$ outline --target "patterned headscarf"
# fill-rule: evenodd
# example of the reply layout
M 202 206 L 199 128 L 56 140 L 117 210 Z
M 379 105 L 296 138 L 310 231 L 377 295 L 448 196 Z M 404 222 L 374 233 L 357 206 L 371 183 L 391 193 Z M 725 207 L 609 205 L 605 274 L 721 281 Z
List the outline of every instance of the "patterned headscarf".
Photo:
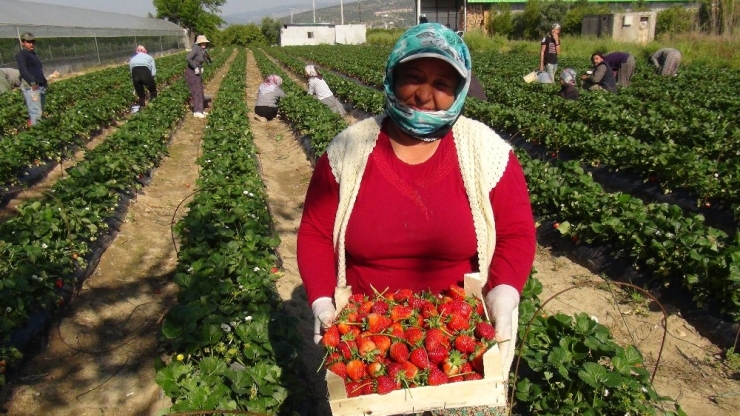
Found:
M 463 40 L 453 31 L 437 23 L 427 23 L 414 26 L 407 30 L 396 43 L 388 58 L 385 72 L 384 87 L 386 99 L 385 104 L 385 111 L 389 116 L 405 133 L 425 141 L 433 141 L 443 137 L 449 130 L 461 114 L 470 83 L 471 60 L 469 51 Z M 458 87 L 455 96 L 455 100 L 449 110 L 437 111 L 423 111 L 410 108 L 398 100 L 394 92 L 394 71 L 398 65 L 416 59 L 425 57 L 438 58 L 448 63 L 457 70 L 463 80 Z
M 136 52 L 139 53 L 148 53 L 146 49 L 143 45 L 138 45 L 136 48 Z
M 317 77 L 318 75 L 318 73 L 314 66 L 315 65 L 306 65 L 304 69 L 305 71 L 305 75 L 308 77 Z
M 575 85 L 576 85 L 576 73 L 574 69 L 570 68 L 565 68 L 567 69 L 562 70 L 560 75 L 560 79 L 562 80 L 564 84 Z
M 272 74 L 267 76 L 259 88 L 260 93 L 268 93 L 273 91 L 282 84 L 282 78 L 276 74 Z

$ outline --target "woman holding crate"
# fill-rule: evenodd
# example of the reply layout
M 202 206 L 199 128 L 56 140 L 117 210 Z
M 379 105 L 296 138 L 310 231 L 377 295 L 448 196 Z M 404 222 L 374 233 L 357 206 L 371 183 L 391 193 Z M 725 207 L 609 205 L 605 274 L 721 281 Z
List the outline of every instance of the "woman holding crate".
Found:
M 318 160 L 307 192 L 302 220 L 298 234 L 298 265 L 318 327 L 326 327 L 333 322 L 336 312 L 333 299 L 336 287 L 351 287 L 352 293 L 372 294 L 374 289 L 425 291 L 438 293 L 453 283 L 462 284 L 464 274 L 478 271 L 486 283 L 483 293 L 500 342 L 505 380 L 513 358 L 520 294 L 532 267 L 535 249 L 535 227 L 523 171 L 509 144 L 487 126 L 461 115 L 470 82 L 471 59 L 468 49 L 463 40 L 452 31 L 436 23 L 413 26 L 397 42 L 387 61 L 384 85 L 386 101 L 384 114 L 355 123 L 337 136 Z

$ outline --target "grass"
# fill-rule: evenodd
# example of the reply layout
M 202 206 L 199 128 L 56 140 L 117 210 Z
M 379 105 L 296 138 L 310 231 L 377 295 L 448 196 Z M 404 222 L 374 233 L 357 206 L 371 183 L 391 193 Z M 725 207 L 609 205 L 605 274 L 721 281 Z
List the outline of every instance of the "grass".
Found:
M 644 45 L 636 43 L 619 42 L 612 39 L 581 36 L 562 36 L 561 56 L 565 58 L 588 59 L 592 53 L 598 52 L 607 53 L 615 51 L 626 51 L 635 56 L 639 64 L 646 63 L 650 54 L 663 47 L 672 47 L 681 51 L 683 56 L 683 64 L 698 64 L 718 68 L 740 69 L 740 35 L 733 38 L 695 33 L 665 36 Z M 478 31 L 470 31 L 463 36 L 471 51 L 482 52 L 494 51 L 504 53 L 515 51 L 523 51 L 535 55 L 539 55 L 540 45 L 539 41 L 529 41 L 509 40 L 502 36 L 490 36 Z M 374 29 L 368 32 L 367 39 L 368 44 L 391 47 L 404 31 L 400 30 L 384 30 Z

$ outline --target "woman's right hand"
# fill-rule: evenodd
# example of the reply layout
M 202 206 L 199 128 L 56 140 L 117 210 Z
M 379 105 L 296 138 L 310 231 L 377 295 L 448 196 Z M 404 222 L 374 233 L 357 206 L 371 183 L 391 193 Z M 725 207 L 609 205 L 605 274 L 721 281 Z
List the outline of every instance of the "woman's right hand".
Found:
M 331 298 L 327 297 L 322 297 L 315 300 L 311 305 L 313 314 L 315 319 L 314 332 L 314 341 L 317 345 L 321 341 L 323 330 L 327 329 L 333 324 L 336 317 L 336 309 Z

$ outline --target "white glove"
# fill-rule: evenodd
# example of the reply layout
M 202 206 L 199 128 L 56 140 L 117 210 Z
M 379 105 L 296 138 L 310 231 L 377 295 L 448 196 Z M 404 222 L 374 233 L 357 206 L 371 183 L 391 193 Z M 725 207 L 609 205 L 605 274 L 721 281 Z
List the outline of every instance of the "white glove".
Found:
M 336 309 L 331 298 L 327 297 L 322 297 L 315 300 L 312 304 L 312 311 L 315 318 L 314 333 L 314 341 L 317 345 L 322 340 L 322 330 L 329 328 L 333 324 L 336 317 Z
M 488 309 L 489 317 L 494 323 L 496 334 L 495 338 L 498 343 L 501 352 L 503 376 L 505 381 L 509 381 L 509 374 L 514 357 L 516 348 L 518 321 L 518 307 L 520 299 L 519 292 L 511 286 L 507 285 L 499 285 L 490 290 L 486 296 L 486 306 Z
M 199 67 L 198 67 L 194 69 L 194 73 L 197 75 L 200 75 L 202 71 Z

